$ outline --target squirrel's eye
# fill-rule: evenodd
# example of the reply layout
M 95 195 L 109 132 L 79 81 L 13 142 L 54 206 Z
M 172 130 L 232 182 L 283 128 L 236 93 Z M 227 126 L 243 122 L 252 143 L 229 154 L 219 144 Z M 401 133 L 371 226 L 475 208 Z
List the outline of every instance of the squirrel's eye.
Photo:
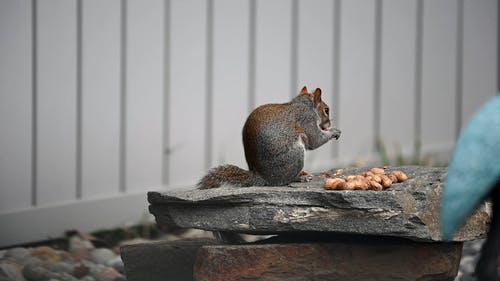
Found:
M 326 115 L 329 115 L 329 108 L 325 108 L 324 111 Z

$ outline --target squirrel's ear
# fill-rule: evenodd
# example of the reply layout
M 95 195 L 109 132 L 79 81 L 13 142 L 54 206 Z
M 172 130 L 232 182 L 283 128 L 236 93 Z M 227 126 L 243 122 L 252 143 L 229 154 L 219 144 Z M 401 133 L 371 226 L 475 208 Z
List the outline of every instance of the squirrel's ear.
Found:
M 308 94 L 308 91 L 306 86 L 305 86 L 301 89 L 300 93 L 301 95 Z
M 321 95 L 322 93 L 320 88 L 316 88 L 316 89 L 313 94 L 313 100 L 315 104 L 317 104 L 321 103 Z

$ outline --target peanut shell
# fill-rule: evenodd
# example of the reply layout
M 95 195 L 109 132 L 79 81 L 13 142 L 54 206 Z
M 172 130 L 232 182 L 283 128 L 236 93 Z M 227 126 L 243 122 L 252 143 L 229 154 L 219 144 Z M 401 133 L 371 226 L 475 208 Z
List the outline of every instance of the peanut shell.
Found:
M 391 187 L 392 183 L 392 181 L 388 176 L 384 174 L 385 175 L 380 175 L 381 179 L 381 185 L 382 185 L 384 189 Z
M 393 171 L 392 174 L 394 174 L 398 180 L 398 182 L 403 182 L 407 180 L 408 178 L 408 176 L 404 173 L 401 171 Z
M 375 181 L 371 180 L 373 181 L 370 181 L 370 189 L 375 190 L 382 190 L 383 188 L 383 186 L 379 183 Z
M 375 174 L 385 174 L 385 170 L 381 168 L 380 168 L 375 167 L 370 170 L 370 171 Z
M 334 190 L 340 190 L 345 188 L 345 184 L 346 184 L 345 180 L 344 180 L 340 178 L 330 178 L 326 179 L 324 187 L 325 189 Z

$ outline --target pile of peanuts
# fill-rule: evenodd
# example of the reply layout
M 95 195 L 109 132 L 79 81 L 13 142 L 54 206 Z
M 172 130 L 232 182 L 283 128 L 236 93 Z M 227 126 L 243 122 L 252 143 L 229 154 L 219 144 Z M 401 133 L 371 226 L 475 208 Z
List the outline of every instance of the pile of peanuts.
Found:
M 341 169 L 337 170 L 335 175 L 332 176 L 328 175 L 325 183 L 324 188 L 328 190 L 381 190 L 389 188 L 394 183 L 404 182 L 408 179 L 407 175 L 401 171 L 394 171 L 390 174 L 386 174 L 384 169 L 380 168 L 372 168 L 371 170 L 364 172 L 359 175 L 344 176 Z

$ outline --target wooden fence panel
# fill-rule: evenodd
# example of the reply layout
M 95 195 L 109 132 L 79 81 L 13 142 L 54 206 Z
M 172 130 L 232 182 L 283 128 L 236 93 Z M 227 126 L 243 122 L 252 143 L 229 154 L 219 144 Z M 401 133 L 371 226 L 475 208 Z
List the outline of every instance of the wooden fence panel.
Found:
M 463 99 L 461 103 L 462 109 L 462 126 L 468 122 L 476 110 L 489 99 L 498 91 L 495 77 L 498 77 L 497 69 L 498 57 L 497 48 L 498 36 L 498 1 L 494 0 L 482 0 L 480 1 L 464 1 L 463 36 Z
M 76 73 L 77 67 L 76 60 L 76 1 L 66 0 L 48 0 L 46 1 L 37 1 L 37 32 L 38 36 L 37 45 L 37 112 L 36 119 L 37 125 L 37 175 L 36 182 L 37 194 L 36 205 L 47 205 L 54 204 L 75 199 L 76 189 L 76 111 L 77 107 L 76 84 Z
M 298 89 L 291 87 L 291 64 L 292 56 L 291 52 L 292 36 L 292 1 L 287 0 L 265 1 L 256 0 L 256 43 L 255 47 L 256 59 L 256 80 L 254 100 L 250 106 L 255 107 L 263 104 L 288 102 L 293 94 L 298 94 Z
M 373 91 L 374 87 L 374 51 L 375 1 L 368 2 L 360 0 L 355 1 L 342 1 L 341 8 L 340 55 L 341 59 L 340 63 L 339 92 L 340 98 L 337 111 L 339 126 L 342 131 L 342 135 L 339 144 L 339 157 L 352 160 L 360 158 L 374 152 L 374 126 L 373 119 L 374 113 L 373 109 L 374 99 Z
M 423 47 L 422 76 L 422 94 L 421 132 L 422 150 L 427 151 L 440 150 L 445 147 L 449 147 L 454 144 L 456 121 L 455 115 L 456 91 L 456 75 L 455 70 L 456 66 L 457 50 L 457 1 L 451 0 L 443 1 L 424 1 L 423 10 Z
M 250 29 L 249 6 L 249 0 L 215 0 L 214 5 L 214 11 L 213 18 L 214 22 L 213 45 L 213 79 L 212 90 L 213 106 L 210 111 L 212 126 L 208 129 L 212 130 L 211 139 L 211 147 L 207 148 L 211 150 L 211 167 L 226 163 L 234 164 L 246 169 L 246 165 L 241 137 L 242 128 L 247 117 L 249 97 L 249 33 Z
M 206 61 L 207 1 L 199 0 L 172 0 L 171 4 L 170 63 L 170 99 L 171 105 L 168 126 L 170 133 L 170 156 L 169 160 L 170 166 L 169 176 L 171 185 L 191 185 L 206 172 L 205 157 L 205 137 L 206 101 Z
M 81 198 L 94 198 L 106 195 L 115 195 L 120 189 L 119 171 L 120 163 L 120 99 L 121 95 L 120 88 L 120 21 L 120 1 L 84 0 L 82 4 L 82 57 L 81 66 L 82 70 L 81 107 L 81 170 Z
M 126 33 L 126 76 L 125 97 L 125 120 L 126 136 L 125 167 L 126 191 L 144 191 L 153 186 L 159 186 L 162 182 L 163 105 L 163 44 L 164 40 L 163 29 L 163 0 L 158 0 L 145 2 L 138 0 L 128 1 L 126 11 Z
M 32 130 L 33 126 L 32 119 L 32 59 L 31 6 L 29 1 L 0 1 L 0 11 L 2 11 L 0 18 L 0 36 L 2 40 L 0 47 L 0 103 L 0 212 L 10 211 L 31 206 L 31 190 Z
M 380 76 L 380 99 L 377 104 L 379 108 L 373 108 L 380 113 L 380 140 L 386 148 L 389 155 L 393 157 L 400 153 L 411 155 L 414 151 L 414 145 L 416 140 L 415 115 L 417 110 L 415 93 L 416 81 L 416 24 L 417 8 L 416 1 L 384 0 L 383 4 L 381 17 L 382 17 Z

